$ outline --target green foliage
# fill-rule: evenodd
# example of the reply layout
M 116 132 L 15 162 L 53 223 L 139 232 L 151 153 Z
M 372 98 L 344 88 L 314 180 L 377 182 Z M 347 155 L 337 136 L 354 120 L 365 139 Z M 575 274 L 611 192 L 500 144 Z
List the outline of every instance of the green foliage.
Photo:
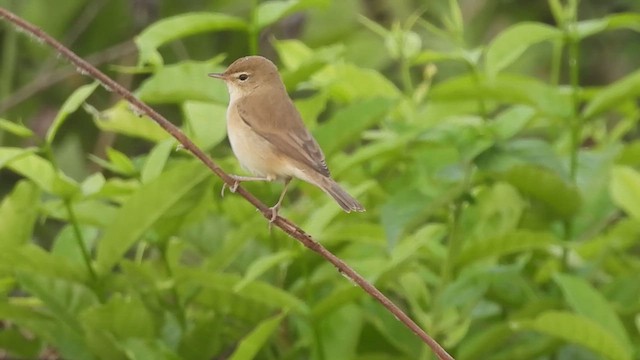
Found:
M 138 58 L 104 69 L 131 87 L 137 97 L 157 108 L 229 173 L 243 173 L 227 145 L 225 116 L 228 97 L 225 85 L 206 76 L 220 71 L 236 57 L 252 53 L 272 54 L 303 118 L 325 152 L 334 177 L 368 208 L 365 214 L 344 214 L 327 195 L 310 185 L 295 181 L 280 211 L 381 289 L 458 359 L 636 359 L 640 354 L 640 295 L 638 241 L 640 234 L 640 142 L 638 136 L 640 73 L 629 64 L 637 64 L 640 9 L 628 0 L 629 11 L 607 14 L 600 2 L 551 0 L 502 13 L 491 0 L 483 11 L 452 0 L 423 4 L 413 0 L 374 2 L 389 5 L 389 18 L 382 19 L 369 2 L 316 0 L 218 1 L 198 11 L 179 2 L 163 1 L 160 18 L 124 36 L 112 19 L 133 26 L 123 2 L 102 2 L 104 14 L 92 20 L 90 1 L 76 0 L 53 5 L 18 2 L 17 11 L 59 39 L 81 38 L 73 47 L 82 55 L 134 38 Z M 162 128 L 96 83 L 83 85 L 76 75 L 0 116 L 0 357 L 35 358 L 53 352 L 66 359 L 434 359 L 428 348 L 381 306 L 336 272 L 334 267 L 267 224 L 251 205 L 232 193 L 220 197 L 220 181 L 176 144 Z M 28 60 L 15 79 L 9 61 L 0 67 L 0 94 L 37 73 L 26 65 L 36 63 L 53 72 L 41 46 L 22 38 L 19 47 L 3 39 L 1 59 Z M 276 201 L 281 184 L 247 184 L 246 188 L 269 205 Z M 88 29 L 65 28 L 77 15 Z M 53 108 L 48 122 L 42 127 L 40 108 Z M 625 48 L 599 48 L 625 38 Z

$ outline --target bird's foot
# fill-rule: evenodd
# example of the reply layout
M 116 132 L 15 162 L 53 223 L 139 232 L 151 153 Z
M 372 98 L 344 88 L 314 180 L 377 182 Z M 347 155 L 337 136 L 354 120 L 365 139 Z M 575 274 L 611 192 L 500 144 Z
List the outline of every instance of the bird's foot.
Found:
M 271 232 L 272 226 L 278 216 L 279 208 L 280 208 L 280 204 L 279 203 L 269 208 L 271 215 L 269 219 L 269 229 Z
M 239 179 L 232 175 L 229 176 L 234 180 L 233 185 L 229 186 L 229 190 L 231 193 L 235 193 L 239 185 L 240 181 Z M 225 191 L 226 187 L 227 189 L 227 184 L 225 183 L 224 182 L 221 191 L 221 197 L 224 197 Z

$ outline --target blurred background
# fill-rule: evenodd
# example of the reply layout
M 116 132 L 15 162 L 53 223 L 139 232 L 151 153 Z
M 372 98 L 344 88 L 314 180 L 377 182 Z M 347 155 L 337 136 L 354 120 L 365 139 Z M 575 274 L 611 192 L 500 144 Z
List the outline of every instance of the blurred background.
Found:
M 134 93 L 183 130 L 228 172 L 243 174 L 226 141 L 225 112 L 228 98 L 224 85 L 205 76 L 209 72 L 220 71 L 238 57 L 256 53 L 274 60 L 304 120 L 326 153 L 333 176 L 366 206 L 366 214 L 344 214 L 318 189 L 296 182 L 281 211 L 364 275 L 403 308 L 458 359 L 640 359 L 640 131 L 640 2 L 636 0 L 527 1 L 509 0 L 295 0 L 281 1 L 193 0 L 0 0 L 0 4 L 45 31 Z M 222 184 L 156 126 L 38 42 L 0 21 L 0 358 L 85 359 L 435 359 L 429 350 L 379 306 L 319 258 L 278 231 L 269 232 L 265 220 L 239 196 L 218 194 Z M 247 188 L 268 205 L 276 201 L 281 184 L 247 184 Z

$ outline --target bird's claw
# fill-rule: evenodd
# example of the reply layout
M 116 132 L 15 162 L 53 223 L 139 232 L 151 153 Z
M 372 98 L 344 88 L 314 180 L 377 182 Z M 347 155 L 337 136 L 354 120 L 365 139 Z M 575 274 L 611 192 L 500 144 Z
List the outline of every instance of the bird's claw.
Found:
M 236 179 L 234 179 L 234 182 L 232 186 L 229 186 L 229 190 L 231 193 L 235 193 L 239 185 L 239 181 Z M 227 183 L 224 183 L 223 181 L 223 185 L 221 191 L 221 197 L 224 197 L 225 190 L 227 187 Z
M 272 227 L 273 224 L 278 216 L 279 206 L 280 205 L 276 205 L 268 209 L 271 211 L 271 215 L 269 221 L 269 231 L 271 231 Z

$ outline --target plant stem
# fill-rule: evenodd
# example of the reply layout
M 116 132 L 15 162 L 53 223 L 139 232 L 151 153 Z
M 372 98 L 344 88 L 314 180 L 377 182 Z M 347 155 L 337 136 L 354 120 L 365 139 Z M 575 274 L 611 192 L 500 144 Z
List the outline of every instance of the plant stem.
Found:
M 260 30 L 258 27 L 258 0 L 252 0 L 251 5 L 251 20 L 249 26 L 248 34 L 249 48 L 250 55 L 258 55 L 258 39 Z
M 68 214 L 69 220 L 73 229 L 76 240 L 80 249 L 86 266 L 92 280 L 97 280 L 97 275 L 92 265 L 91 261 L 91 257 L 89 251 L 86 246 L 83 236 L 78 223 L 77 218 L 73 209 L 71 201 L 69 199 L 65 199 L 64 202 L 66 210 Z

